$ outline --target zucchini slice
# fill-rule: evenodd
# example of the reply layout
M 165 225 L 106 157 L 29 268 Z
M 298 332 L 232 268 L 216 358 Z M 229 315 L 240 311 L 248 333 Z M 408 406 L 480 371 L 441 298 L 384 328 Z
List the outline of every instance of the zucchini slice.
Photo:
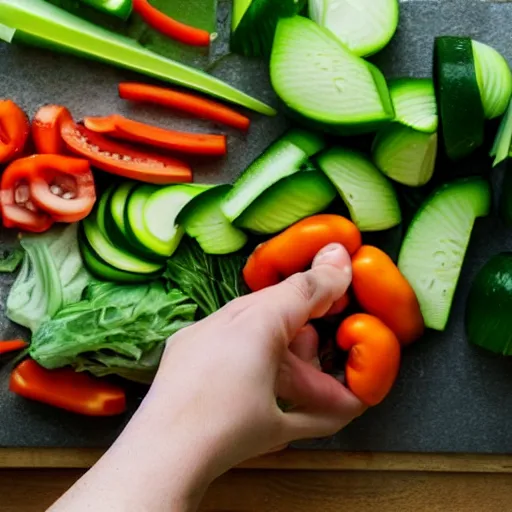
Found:
M 430 133 L 436 132 L 438 128 L 438 120 L 437 107 L 434 84 L 432 79 L 402 78 L 389 81 L 389 89 L 396 116 L 395 121 L 421 132 Z
M 399 257 L 398 267 L 416 292 L 427 327 L 441 331 L 446 328 L 460 273 L 476 218 L 488 215 L 491 207 L 491 191 L 490 184 L 482 178 L 471 178 L 452 182 L 441 187 L 426 200 L 411 223 L 405 238 Z
M 321 26 L 329 30 L 356 55 L 364 57 L 376 53 L 382 49 L 390 42 L 396 31 L 399 20 L 399 4 L 397 0 L 309 0 L 309 10 L 311 18 Z
M 387 176 L 397 182 L 414 187 L 422 186 L 429 182 L 434 172 L 437 153 L 438 140 L 437 133 L 424 133 L 396 123 L 392 123 L 378 133 L 374 141 L 372 149 L 374 161 L 379 169 Z
M 351 130 L 365 131 L 374 129 L 376 124 L 387 122 L 395 116 L 386 82 L 381 72 L 373 65 L 356 56 L 330 33 L 309 19 L 299 16 L 281 19 L 278 24 L 270 65 L 271 81 L 277 94 L 289 109 L 312 121 L 329 128 L 334 126 L 340 131 L 345 128 L 348 134 Z
M 489 156 L 494 157 L 493 167 L 495 167 L 508 158 L 511 150 L 512 142 L 512 101 L 509 101 L 509 105 L 505 114 L 501 122 L 492 148 Z
M 509 102 L 512 92 L 512 74 L 508 63 L 502 55 L 492 47 L 474 40 L 472 40 L 473 53 L 477 80 L 484 109 L 484 114 L 487 119 L 492 119 L 501 116 L 505 111 Z
M 499 254 L 491 258 L 478 273 L 472 284 L 467 300 L 465 317 L 467 334 L 470 342 L 492 352 L 508 356 L 512 355 L 512 252 Z
M 236 225 L 258 234 L 273 234 L 281 231 L 302 219 L 320 212 L 324 210 L 330 205 L 337 195 L 336 190 L 323 173 L 312 166 L 306 166 L 301 171 L 288 177 L 284 178 L 267 190 L 255 201 L 248 207 L 236 221 Z
M 249 57 L 270 57 L 273 43 L 277 25 L 280 18 L 293 16 L 300 13 L 305 6 L 307 0 L 233 0 L 233 17 L 231 41 L 231 50 L 235 53 Z
M 379 171 L 366 156 L 358 152 L 340 148 L 334 148 L 321 155 L 318 159 L 318 164 L 337 189 L 348 208 L 353 221 L 361 231 L 380 231 L 389 229 L 401 223 L 401 212 L 396 193 L 390 181 L 384 176 Z
M 471 39 L 463 37 L 444 36 L 436 38 L 434 51 L 437 94 L 445 148 L 448 157 L 454 161 L 459 160 L 469 155 L 483 143 L 485 116 L 477 76 L 473 54 L 473 48 Z
M 229 254 L 237 251 L 244 247 L 248 239 L 246 234 L 232 225 L 223 213 L 221 208 L 222 202 L 226 195 L 231 189 L 231 185 L 220 185 L 204 192 L 191 200 L 184 208 L 179 215 L 177 221 L 184 229 L 187 235 L 196 240 L 205 253 L 217 255 Z

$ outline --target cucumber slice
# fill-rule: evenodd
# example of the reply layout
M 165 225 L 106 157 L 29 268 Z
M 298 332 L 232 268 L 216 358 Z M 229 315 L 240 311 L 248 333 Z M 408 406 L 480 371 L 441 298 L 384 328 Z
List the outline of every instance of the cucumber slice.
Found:
M 231 37 L 231 50 L 235 53 L 249 57 L 270 57 L 277 24 L 280 18 L 294 16 L 300 13 L 305 6 L 307 0 L 254 0 L 250 1 L 244 0 L 234 0 L 233 31 Z
M 469 155 L 483 143 L 485 116 L 479 88 L 473 54 L 471 38 L 446 36 L 436 38 L 435 45 L 435 64 L 437 96 L 439 104 L 439 109 L 442 125 L 445 149 L 449 158 L 453 160 L 459 160 Z
M 478 273 L 471 287 L 468 297 L 465 316 L 467 333 L 470 342 L 492 352 L 508 356 L 512 355 L 512 318 L 511 314 L 512 308 L 512 253 L 501 253 L 490 259 Z
M 393 80 L 389 82 L 389 90 L 396 116 L 395 121 L 421 132 L 430 133 L 436 132 L 438 128 L 438 124 L 437 105 L 433 80 L 429 79 L 402 78 Z
M 196 240 L 205 253 L 217 255 L 229 254 L 240 250 L 248 241 L 247 235 L 232 225 L 222 212 L 221 205 L 226 195 L 231 189 L 231 185 L 223 185 L 213 188 L 196 197 L 189 202 L 178 216 L 178 223 L 182 225 L 187 235 Z
M 326 209 L 336 197 L 336 190 L 322 172 L 311 166 L 279 181 L 260 196 L 236 221 L 236 225 L 258 234 L 273 234 L 281 231 L 302 219 L 320 212 Z
M 152 276 L 149 274 L 139 274 L 122 271 L 108 264 L 101 259 L 87 242 L 84 236 L 82 236 L 79 241 L 79 245 L 83 261 L 88 271 L 98 279 L 112 282 L 125 283 L 136 283 L 148 281 Z M 155 277 L 159 274 L 155 274 Z
M 126 205 L 129 197 L 134 188 L 137 186 L 137 183 L 128 181 L 123 183 L 115 189 L 110 198 L 108 213 L 112 220 L 112 226 L 117 232 L 117 236 L 120 237 L 128 238 L 128 230 L 125 221 L 125 215 Z
M 510 101 L 508 108 L 501 122 L 492 148 L 490 154 L 491 157 L 495 157 L 493 164 L 493 167 L 495 167 L 508 158 L 512 144 L 512 101 Z
M 160 257 L 170 257 L 177 248 L 184 234 L 183 229 L 175 224 L 176 218 L 184 206 L 194 197 L 208 188 L 208 186 L 186 185 L 174 185 L 163 187 L 157 187 L 150 185 L 143 185 L 135 188 L 129 197 L 125 213 L 126 224 L 132 237 L 147 250 Z
M 313 121 L 330 126 L 334 125 L 340 130 L 344 127 L 349 130 L 354 127 L 365 130 L 373 128 L 376 123 L 389 121 L 395 116 L 386 82 L 381 72 L 374 66 L 353 54 L 329 32 L 304 17 L 282 18 L 278 24 L 270 65 L 272 85 L 278 95 L 288 108 Z
M 334 148 L 321 155 L 318 159 L 318 165 L 336 187 L 348 208 L 353 221 L 361 231 L 379 231 L 389 229 L 401 223 L 401 212 L 396 193 L 391 183 L 378 170 L 366 156 L 358 152 L 340 148 Z
M 509 102 L 512 92 L 512 74 L 508 63 L 502 55 L 493 48 L 477 41 L 473 40 L 472 45 L 477 81 L 479 88 L 485 116 L 488 120 L 501 116 L 505 111 Z
M 420 132 L 408 127 L 393 123 L 378 133 L 374 141 L 372 149 L 374 162 L 385 175 L 397 182 L 414 187 L 422 186 L 429 182 L 434 172 L 437 153 L 438 137 L 436 133 L 431 134 Z
M 281 179 L 298 172 L 303 164 L 307 162 L 308 156 L 304 151 L 288 140 L 279 140 L 272 145 L 242 173 L 235 183 L 233 189 L 227 194 L 222 206 L 222 210 L 225 216 L 232 222 L 237 218 L 267 189 Z
M 427 327 L 443 331 L 447 324 L 462 265 L 476 218 L 488 215 L 491 205 L 491 191 L 489 183 L 481 178 L 471 178 L 464 180 L 460 180 L 444 185 L 426 200 L 414 218 L 407 232 L 399 257 L 399 268 L 416 292 Z
M 309 0 L 310 16 L 315 22 L 329 30 L 357 56 L 368 56 L 378 52 L 388 44 L 394 35 L 398 26 L 399 18 L 399 7 L 398 0 Z
M 163 268 L 161 264 L 144 260 L 113 245 L 107 237 L 105 237 L 98 227 L 96 211 L 85 219 L 82 224 L 84 234 L 90 246 L 101 259 L 118 270 L 140 274 L 152 274 L 160 271 Z
M 106 222 L 106 214 L 110 197 L 114 190 L 114 186 L 110 186 L 103 193 L 100 198 L 98 202 L 96 207 L 97 211 L 96 215 L 98 228 L 105 237 L 108 237 Z
M 320 134 L 300 129 L 293 129 L 288 131 L 282 138 L 281 140 L 291 142 L 305 152 L 308 157 L 311 157 L 323 150 L 327 144 L 324 136 Z

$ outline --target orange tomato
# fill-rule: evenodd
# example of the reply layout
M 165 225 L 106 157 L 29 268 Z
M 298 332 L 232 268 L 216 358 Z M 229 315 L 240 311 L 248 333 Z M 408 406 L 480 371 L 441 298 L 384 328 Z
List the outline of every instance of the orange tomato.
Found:
M 353 271 L 353 289 L 355 297 L 363 310 L 377 317 L 395 333 L 402 345 L 407 345 L 418 339 L 424 333 L 424 321 L 416 295 L 413 289 L 389 256 L 379 249 L 371 246 L 362 246 L 354 255 L 352 259 Z
M 347 384 L 352 393 L 368 406 L 374 406 L 380 403 L 389 394 L 398 374 L 401 355 L 399 342 L 396 336 L 382 321 L 375 317 L 367 314 L 355 314 L 344 320 L 337 331 L 337 344 L 342 350 L 349 351 L 349 355 L 346 365 L 345 373 Z
M 338 243 L 343 245 L 352 256 L 361 246 L 361 234 L 357 227 L 349 220 L 341 216 L 335 215 L 324 214 L 310 217 L 298 222 L 277 236 L 258 246 L 248 260 L 243 272 L 246 283 L 253 292 L 276 284 L 294 274 L 306 270 L 311 264 L 316 254 L 323 248 L 332 243 Z

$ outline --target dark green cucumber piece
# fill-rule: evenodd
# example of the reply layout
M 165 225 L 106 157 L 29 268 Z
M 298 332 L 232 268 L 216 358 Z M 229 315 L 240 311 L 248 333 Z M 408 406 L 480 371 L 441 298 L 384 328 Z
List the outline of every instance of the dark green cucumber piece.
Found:
M 134 182 L 127 181 L 118 186 L 112 193 L 109 199 L 107 214 L 107 230 L 111 225 L 111 229 L 115 234 L 117 238 L 123 238 L 127 239 L 129 236 L 125 221 L 125 215 L 126 205 L 130 194 L 138 184 Z
M 397 123 L 392 123 L 377 134 L 372 147 L 373 159 L 378 168 L 387 176 L 397 182 L 414 187 L 422 186 L 429 182 L 434 173 L 437 154 L 438 140 L 437 133 L 424 133 Z
M 281 18 L 293 16 L 300 13 L 305 6 L 307 0 L 234 0 L 231 42 L 231 50 L 235 53 L 249 57 L 270 57 L 278 20 Z
M 110 198 L 115 189 L 114 186 L 110 186 L 104 191 L 96 205 L 96 215 L 97 223 L 98 227 L 104 236 L 108 237 L 106 217 Z
M 479 88 L 485 116 L 488 120 L 501 116 L 505 111 L 509 102 L 512 92 L 512 74 L 508 63 L 500 53 L 490 46 L 473 40 L 472 45 L 477 81 Z
M 482 145 L 484 138 L 484 131 L 485 115 L 478 84 L 471 38 L 446 36 L 436 38 L 434 55 L 437 93 L 445 150 L 449 158 L 455 161 L 470 155 L 475 149 Z
M 393 79 L 389 83 L 389 89 L 396 116 L 395 121 L 401 124 L 422 132 L 429 133 L 433 133 L 437 131 L 438 127 L 438 120 L 437 107 L 434 84 L 432 79 L 407 78 Z
M 399 268 L 416 292 L 427 327 L 443 331 L 447 324 L 460 273 L 476 218 L 488 215 L 491 204 L 491 189 L 489 183 L 481 178 L 470 178 L 452 182 L 441 187 L 428 198 L 417 213 L 410 225 L 399 256 Z
M 470 342 L 492 352 L 508 356 L 512 355 L 512 252 L 498 254 L 491 258 L 479 272 L 473 282 L 467 299 L 465 320 L 466 324 L 466 331 Z
M 302 116 L 329 128 L 364 131 L 394 118 L 394 112 L 386 82 L 381 72 L 373 65 L 354 55 L 328 31 L 310 20 L 300 16 L 281 19 L 278 24 L 271 60 L 271 80 L 275 91 L 288 108 Z
M 317 23 L 331 32 L 357 56 L 368 56 L 378 52 L 389 43 L 396 31 L 399 20 L 399 4 L 397 0 L 309 0 L 309 7 L 310 17 Z
M 295 128 L 288 131 L 281 139 L 281 141 L 287 141 L 292 143 L 305 152 L 308 157 L 311 157 L 322 151 L 326 147 L 327 143 L 324 136 L 320 134 L 307 130 Z
M 88 217 L 82 222 L 84 236 L 91 247 L 101 260 L 119 270 L 139 274 L 153 274 L 162 270 L 162 265 L 158 263 L 147 261 L 112 244 L 110 240 L 106 237 L 98 227 L 97 218 L 97 212 L 95 212 Z
M 508 158 L 512 147 L 512 101 L 509 101 L 509 105 L 505 114 L 502 119 L 492 148 L 490 153 L 490 157 L 494 157 L 493 167 L 495 167 Z
M 341 148 L 334 148 L 320 155 L 318 159 L 318 164 L 337 189 L 348 208 L 353 221 L 361 231 L 380 231 L 389 229 L 401 223 L 401 212 L 397 196 L 392 184 L 374 165 L 366 156 L 358 152 Z
M 183 209 L 179 215 L 177 221 L 183 228 L 188 236 L 196 240 L 205 253 L 219 255 L 229 254 L 240 250 L 247 242 L 247 235 L 232 225 L 222 212 L 221 205 L 226 195 L 231 189 L 231 185 L 220 185 L 204 192 L 190 201 Z
M 223 212 L 230 221 L 234 221 L 266 190 L 280 180 L 299 171 L 302 165 L 306 163 L 314 150 L 323 148 L 325 143 L 315 135 L 307 135 L 307 132 L 293 130 L 273 144 L 242 173 L 235 183 L 233 188 L 227 195 L 222 206 Z
M 235 222 L 236 225 L 257 234 L 272 234 L 283 230 L 301 219 L 318 213 L 326 209 L 336 197 L 336 190 L 323 173 L 312 166 L 308 165 L 299 172 L 281 180 L 268 189 L 249 206 Z

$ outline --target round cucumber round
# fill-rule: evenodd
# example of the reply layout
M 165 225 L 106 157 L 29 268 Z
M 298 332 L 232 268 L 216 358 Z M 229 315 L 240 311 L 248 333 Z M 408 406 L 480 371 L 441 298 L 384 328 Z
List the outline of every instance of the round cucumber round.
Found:
M 313 121 L 327 125 L 368 126 L 391 120 L 395 116 L 386 82 L 381 72 L 373 65 L 356 56 L 328 31 L 307 18 L 296 16 L 292 18 L 284 18 L 279 21 L 273 48 L 270 67 L 272 85 L 278 95 L 288 108 Z
M 378 168 L 387 176 L 397 182 L 414 187 L 422 186 L 429 182 L 434 172 L 437 153 L 437 144 L 438 138 L 436 133 L 424 133 L 396 123 L 392 123 L 377 134 L 372 147 L 373 159 Z
M 128 231 L 125 222 L 125 210 L 129 195 L 137 185 L 137 183 L 128 181 L 123 183 L 115 189 L 110 198 L 109 206 L 107 214 L 109 214 L 113 221 L 113 223 L 119 234 L 127 238 L 128 236 Z
M 463 37 L 444 36 L 436 38 L 434 55 L 435 63 L 435 79 L 445 150 L 449 158 L 456 161 L 468 156 L 483 143 L 485 118 L 483 105 L 478 84 L 471 39 Z
M 356 55 L 364 57 L 376 53 L 382 49 L 390 42 L 396 31 L 399 20 L 399 4 L 397 0 L 309 0 L 310 16 L 315 22 L 329 30 Z
M 427 327 L 441 331 L 446 328 L 460 273 L 476 218 L 489 215 L 491 203 L 491 191 L 490 184 L 482 178 L 470 178 L 452 182 L 442 186 L 429 197 L 420 208 L 410 225 L 400 252 L 398 265 L 400 270 L 416 292 Z
M 302 219 L 320 212 L 324 210 L 330 205 L 337 195 L 335 189 L 323 173 L 312 167 L 310 167 L 279 181 L 262 194 L 235 222 L 237 226 L 258 234 L 273 234 L 281 231 Z
M 512 74 L 508 63 L 502 55 L 491 46 L 472 40 L 472 45 L 477 81 L 479 88 L 485 116 L 488 120 L 501 116 L 505 111 L 509 103 L 512 93 Z
M 246 234 L 233 226 L 223 213 L 221 207 L 223 200 L 232 187 L 228 185 L 220 185 L 204 192 L 190 201 L 183 209 L 179 215 L 177 221 L 184 229 L 187 235 L 196 240 L 205 253 L 217 255 L 229 254 L 238 251 L 246 244 L 248 239 Z
M 501 253 L 490 259 L 478 273 L 472 284 L 467 301 L 465 318 L 467 335 L 470 342 L 492 352 L 508 356 L 512 355 L 512 253 Z
M 436 101 L 434 84 L 432 79 L 402 78 L 389 81 L 389 90 L 396 116 L 395 121 L 419 131 L 427 133 L 433 133 L 437 131 L 438 125 L 437 105 Z
M 396 193 L 390 181 L 384 176 L 379 171 L 366 156 L 358 152 L 341 148 L 334 148 L 320 155 L 318 159 L 318 164 L 337 189 L 348 208 L 353 221 L 361 231 L 380 231 L 389 229 L 401 223 L 401 212 Z

